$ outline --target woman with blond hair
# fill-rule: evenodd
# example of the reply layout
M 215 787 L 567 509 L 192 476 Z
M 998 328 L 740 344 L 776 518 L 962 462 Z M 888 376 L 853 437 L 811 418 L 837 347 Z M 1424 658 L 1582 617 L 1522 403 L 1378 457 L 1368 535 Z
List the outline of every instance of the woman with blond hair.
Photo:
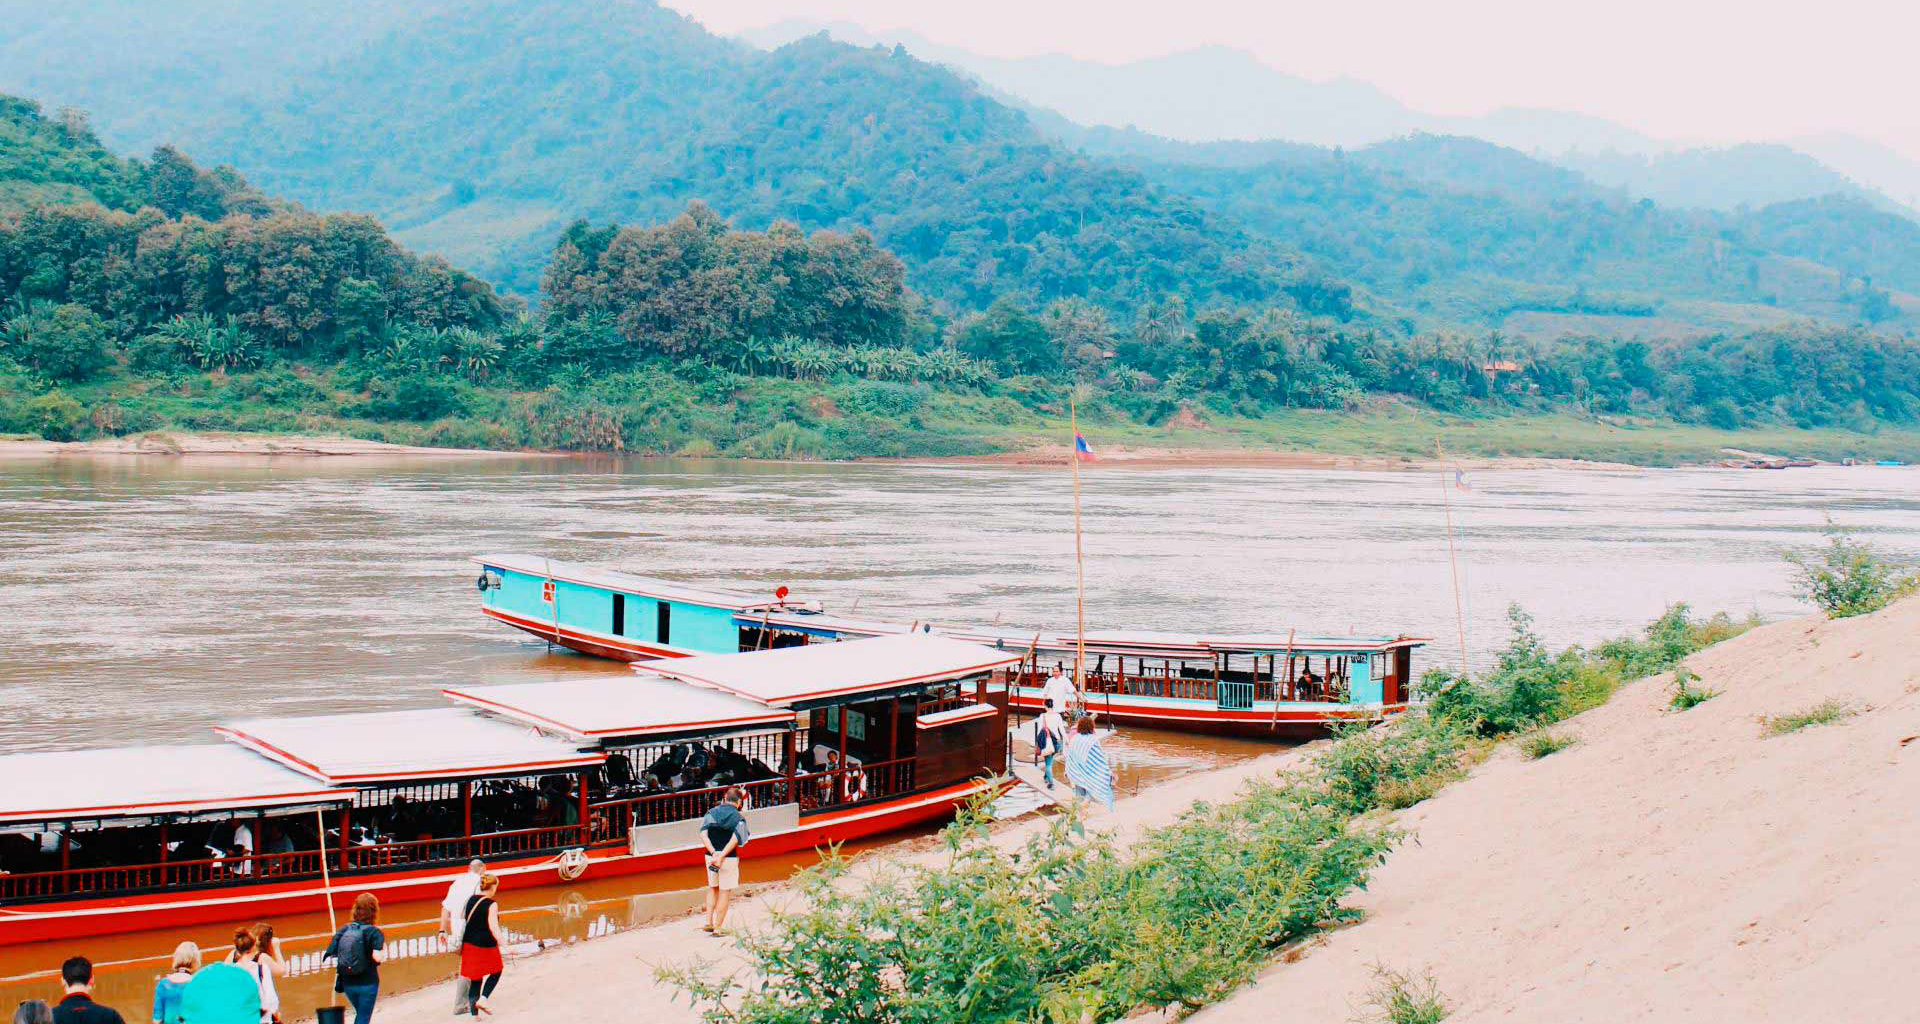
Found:
M 493 873 L 481 875 L 476 893 L 469 897 L 464 908 L 464 930 L 462 934 L 460 975 L 466 982 L 468 997 L 468 1012 L 475 1017 L 492 1013 L 486 1001 L 493 992 L 503 973 L 502 949 L 504 934 L 499 922 L 499 907 L 496 897 L 500 879 Z
M 169 973 L 158 978 L 155 987 L 152 1015 L 153 1024 L 180 1024 L 184 1019 L 182 1011 L 182 990 L 201 965 L 201 953 L 195 942 L 183 941 L 177 945 L 173 953 Z

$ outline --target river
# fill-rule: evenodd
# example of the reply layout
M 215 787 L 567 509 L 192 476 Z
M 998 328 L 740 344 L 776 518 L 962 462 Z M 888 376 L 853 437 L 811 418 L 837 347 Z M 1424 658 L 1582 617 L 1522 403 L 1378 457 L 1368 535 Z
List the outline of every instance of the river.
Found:
M 1064 473 L 1020 467 L 790 464 L 559 458 L 448 460 L 204 458 L 0 461 L 0 705 L 6 726 L 0 752 L 210 740 L 208 727 L 226 718 L 437 706 L 439 686 L 624 671 L 620 666 L 547 648 L 478 614 L 470 554 L 522 550 L 681 580 L 770 592 L 780 584 L 837 610 L 909 620 L 1069 627 L 1074 611 L 1072 491 Z M 1522 604 L 1551 643 L 1588 642 L 1643 626 L 1670 602 L 1771 618 L 1798 613 L 1780 550 L 1815 540 L 1827 516 L 1896 552 L 1920 552 L 1920 470 L 1838 467 L 1797 470 L 1473 471 L 1466 490 L 1444 493 L 1437 473 L 1230 469 L 1138 470 L 1093 466 L 1082 481 L 1089 628 L 1406 633 L 1435 637 L 1415 666 L 1457 664 L 1462 655 L 1446 523 L 1450 513 L 1468 660 L 1482 665 L 1503 640 L 1507 604 Z M 686 908 L 693 879 L 650 878 L 533 894 L 513 924 L 525 943 L 571 941 Z M 1174 735 L 1122 736 L 1123 787 L 1224 762 L 1251 748 Z M 133 1020 L 174 937 L 149 935 L 86 944 L 108 962 L 103 991 Z M 59 949 L 0 949 L 0 999 L 47 994 Z M 431 932 L 429 907 L 393 907 L 402 938 Z M 422 983 L 445 967 L 424 949 L 393 981 Z M 318 918 L 281 923 L 305 950 L 325 928 Z M 799 860 L 761 864 L 749 875 L 771 881 Z

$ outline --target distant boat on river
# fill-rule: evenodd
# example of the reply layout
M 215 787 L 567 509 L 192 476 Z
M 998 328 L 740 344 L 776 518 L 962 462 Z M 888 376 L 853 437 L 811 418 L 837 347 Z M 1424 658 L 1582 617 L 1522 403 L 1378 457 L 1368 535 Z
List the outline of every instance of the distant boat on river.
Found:
M 1323 735 L 1334 722 L 1382 720 L 1407 710 L 1410 700 L 1413 652 L 1428 639 L 1404 635 L 1343 636 L 1215 635 L 1147 631 L 1071 634 L 958 624 L 869 620 L 828 614 L 819 602 L 794 600 L 784 586 L 770 594 L 691 587 L 634 573 L 518 554 L 476 556 L 483 614 L 533 635 L 583 653 L 629 662 L 772 649 L 921 632 L 979 644 L 1018 658 L 994 674 L 991 686 L 1014 709 L 1038 713 L 1042 706 L 1041 687 L 1051 669 L 1068 674 L 1083 649 L 1086 657 L 1081 696 L 1086 708 L 1116 723 L 1225 735 L 1295 739 Z

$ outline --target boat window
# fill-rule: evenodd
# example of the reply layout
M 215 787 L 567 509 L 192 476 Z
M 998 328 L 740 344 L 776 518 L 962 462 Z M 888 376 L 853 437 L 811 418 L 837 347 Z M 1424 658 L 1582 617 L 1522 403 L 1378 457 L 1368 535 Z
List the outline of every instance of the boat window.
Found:
M 625 594 L 615 592 L 612 596 L 612 633 L 617 636 L 625 636 Z
M 664 644 L 671 642 L 670 633 L 671 605 L 664 601 L 656 603 L 656 642 Z

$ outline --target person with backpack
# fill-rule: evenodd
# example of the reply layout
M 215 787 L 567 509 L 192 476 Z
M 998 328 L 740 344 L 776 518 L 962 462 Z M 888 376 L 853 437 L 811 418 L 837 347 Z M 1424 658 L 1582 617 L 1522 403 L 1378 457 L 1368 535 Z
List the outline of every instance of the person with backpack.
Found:
M 252 932 L 243 928 L 235 931 L 233 952 L 227 960 L 206 965 L 193 975 L 181 991 L 181 1017 L 190 1024 L 261 1024 L 260 989 L 258 979 L 242 965 L 252 959 L 256 941 Z
M 1054 781 L 1054 761 L 1063 748 L 1065 739 L 1065 726 L 1059 711 L 1051 698 L 1045 700 L 1045 710 L 1034 722 L 1035 762 L 1043 764 L 1043 773 L 1046 787 L 1051 791 Z
M 336 966 L 335 990 L 343 995 L 354 1010 L 354 1024 L 371 1024 L 379 987 L 378 965 L 386 960 L 384 933 L 376 926 L 379 902 L 372 893 L 361 893 L 354 901 L 350 921 L 335 933 L 323 954 L 323 960 L 332 959 Z

